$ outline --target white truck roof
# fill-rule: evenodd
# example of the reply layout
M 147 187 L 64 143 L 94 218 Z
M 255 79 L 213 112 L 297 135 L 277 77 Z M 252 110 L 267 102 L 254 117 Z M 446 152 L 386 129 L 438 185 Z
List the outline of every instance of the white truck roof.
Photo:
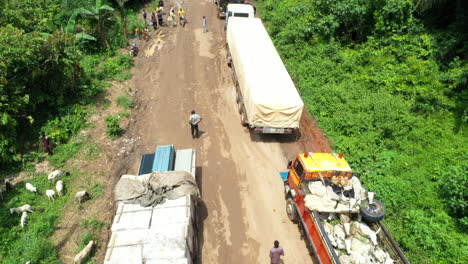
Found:
M 254 11 L 254 9 L 252 5 L 248 4 L 228 4 L 227 7 L 226 11 L 231 11 L 239 13 L 253 13 Z
M 254 123 L 257 126 L 263 126 L 277 128 L 298 128 L 304 104 L 293 82 L 260 19 L 256 18 L 248 19 L 232 17 L 229 21 L 227 28 L 227 39 L 237 78 L 239 82 L 247 113 L 247 117 L 250 123 Z

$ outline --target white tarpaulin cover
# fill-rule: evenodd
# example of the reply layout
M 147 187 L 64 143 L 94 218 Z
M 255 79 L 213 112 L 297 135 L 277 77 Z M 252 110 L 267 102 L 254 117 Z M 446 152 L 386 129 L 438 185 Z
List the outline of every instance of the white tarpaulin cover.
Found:
M 230 17 L 227 29 L 227 39 L 235 70 L 240 87 L 247 113 L 247 118 L 250 124 L 256 127 L 289 128 L 298 128 L 300 119 L 304 105 L 293 82 L 260 19 L 255 18 L 249 19 L 244 18 Z
M 190 264 L 195 253 L 194 241 L 196 241 L 196 234 L 193 229 L 194 227 L 194 205 L 190 195 L 188 195 L 172 200 L 168 200 L 163 204 L 152 207 L 143 207 L 137 204 L 129 204 L 119 203 L 116 215 L 111 228 L 112 234 L 108 245 L 104 264 L 150 263 L 167 264 Z

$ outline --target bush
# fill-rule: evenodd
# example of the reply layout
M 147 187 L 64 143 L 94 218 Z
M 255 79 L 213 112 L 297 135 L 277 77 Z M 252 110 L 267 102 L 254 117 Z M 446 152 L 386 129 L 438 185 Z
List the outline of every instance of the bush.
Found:
M 117 99 L 117 104 L 122 107 L 123 107 L 125 111 L 127 109 L 129 108 L 133 108 L 135 104 L 135 103 L 131 98 L 130 99 L 128 94 L 123 94 L 125 95 L 118 96 Z
M 127 113 L 121 113 L 114 116 L 110 115 L 106 117 L 105 122 L 107 126 L 107 133 L 110 138 L 115 139 L 119 137 L 122 133 L 123 131 L 120 127 L 120 122 L 122 118 L 126 116 Z

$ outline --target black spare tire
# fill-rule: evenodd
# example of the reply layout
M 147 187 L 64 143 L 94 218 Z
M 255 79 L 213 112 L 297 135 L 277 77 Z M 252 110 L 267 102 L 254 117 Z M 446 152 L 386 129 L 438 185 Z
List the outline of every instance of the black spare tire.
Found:
M 373 203 L 370 204 L 368 200 L 364 201 L 361 205 L 360 208 L 360 212 L 363 218 L 368 221 L 371 222 L 377 222 L 383 219 L 386 211 L 385 206 L 381 201 L 377 199 L 373 199 Z

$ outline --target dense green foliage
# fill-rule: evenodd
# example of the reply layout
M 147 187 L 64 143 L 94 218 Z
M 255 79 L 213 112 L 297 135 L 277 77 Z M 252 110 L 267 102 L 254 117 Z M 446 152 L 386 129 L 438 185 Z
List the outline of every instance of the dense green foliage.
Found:
M 10 167 L 14 162 L 21 161 L 22 155 L 17 154 L 28 152 L 35 144 L 40 130 L 49 134 L 54 143 L 64 143 L 85 124 L 86 106 L 107 86 L 106 80 L 111 79 L 123 80 L 131 77 L 130 73 L 124 70 L 133 66 L 133 57 L 126 55 L 121 55 L 114 58 L 117 48 L 126 43 L 122 31 L 122 26 L 110 1 L 90 0 L 73 1 L 59 0 L 15 0 L 13 1 L 0 1 L 0 159 L 0 168 Z
M 33 174 L 33 164 L 44 159 L 43 150 L 39 138 L 40 131 L 46 133 L 52 141 L 54 155 L 47 158 L 54 168 L 63 168 L 69 160 L 76 157 L 84 146 L 85 159 L 91 159 L 100 154 L 100 148 L 95 145 L 87 145 L 84 140 L 77 137 L 78 131 L 88 125 L 87 119 L 99 100 L 97 96 L 110 85 L 109 80 L 125 80 L 133 77 L 128 70 L 133 66 L 133 56 L 117 53 L 118 49 L 127 43 L 122 33 L 126 23 L 121 23 L 129 14 L 129 24 L 136 24 L 131 19 L 138 19 L 135 15 L 139 2 L 132 1 L 134 6 L 128 9 L 125 0 L 118 6 L 113 0 L 0 0 L 0 170 L 0 180 L 3 184 L 3 176 L 10 172 L 17 172 L 20 166 L 29 174 Z M 27 181 L 37 186 L 40 194 L 35 196 L 24 188 L 24 182 L 18 184 L 13 191 L 8 192 L 0 203 L 0 263 L 60 263 L 54 243 L 48 239 L 53 234 L 64 207 L 73 196 L 68 194 L 52 203 L 48 202 L 44 194 L 46 189 L 54 189 L 42 173 Z M 10 215 L 7 208 L 19 206 L 26 203 L 31 204 L 36 212 L 31 213 L 25 228 L 19 226 L 20 217 Z M 96 196 L 104 191 L 98 183 L 90 184 L 88 179 L 81 183 Z M 91 233 L 100 231 L 93 224 L 87 230 Z M 124 16 L 117 16 L 116 6 Z M 126 102 L 129 108 L 131 102 Z M 87 242 L 84 237 L 82 243 Z
M 368 188 L 374 190 L 386 204 L 388 212 L 385 221 L 410 260 L 415 263 L 468 263 L 468 223 L 467 134 L 468 30 L 467 3 L 462 1 L 363 0 L 258 0 L 258 8 L 277 47 L 309 110 L 331 141 L 336 152 L 344 152 L 355 172 L 360 172 Z

